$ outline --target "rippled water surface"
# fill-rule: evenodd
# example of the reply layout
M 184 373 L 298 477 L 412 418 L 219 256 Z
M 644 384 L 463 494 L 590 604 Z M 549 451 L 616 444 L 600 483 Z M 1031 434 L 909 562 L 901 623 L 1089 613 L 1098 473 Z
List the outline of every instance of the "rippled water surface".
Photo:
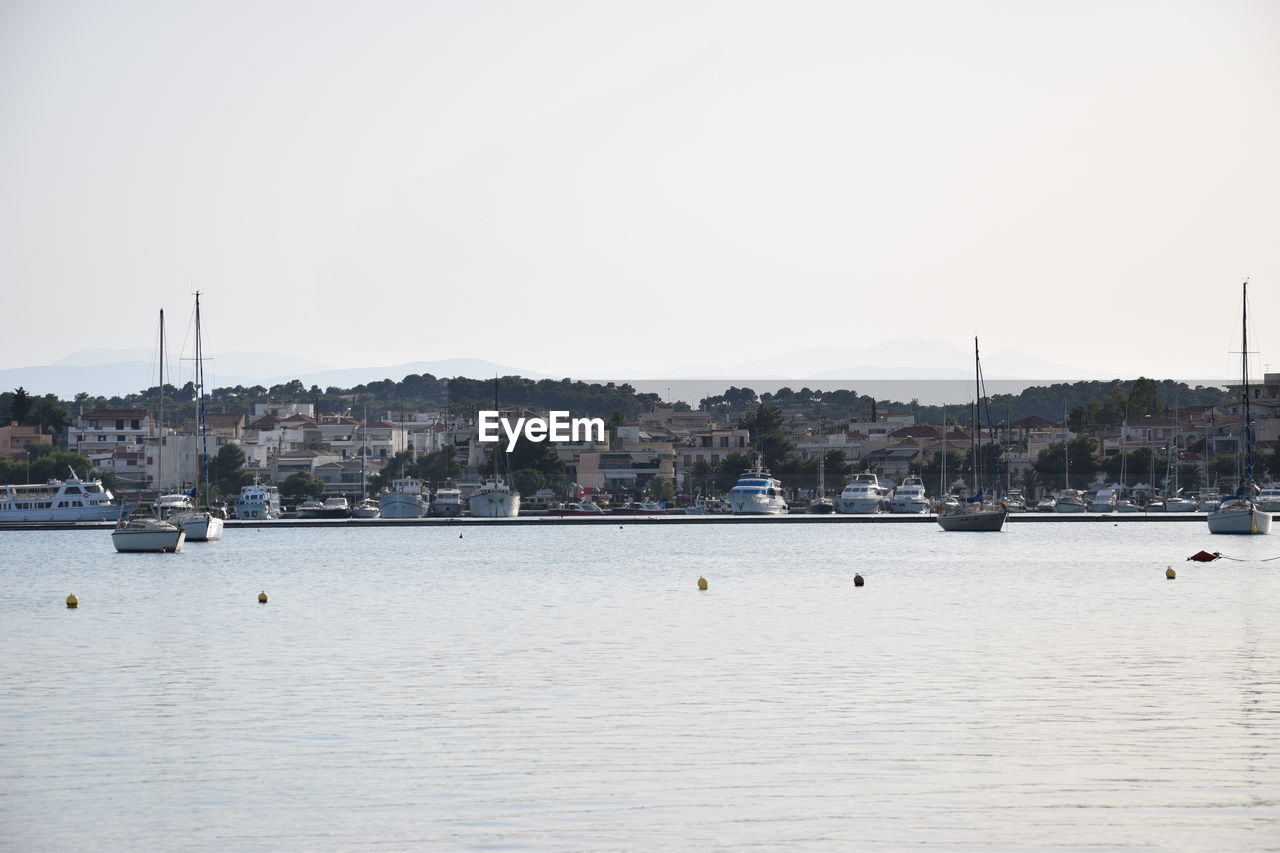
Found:
M 575 526 L 444 529 L 232 529 L 221 543 L 190 543 L 180 555 L 117 555 L 106 532 L 0 532 L 0 847 L 13 850 L 672 849 L 1280 850 L 1280 559 L 1280 537 L 1210 537 L 1200 523 L 1012 523 L 1003 534 L 945 534 L 932 525 Z M 1183 559 L 1204 547 L 1242 559 L 1201 565 Z M 73 591 L 82 604 L 72 612 L 62 602 Z

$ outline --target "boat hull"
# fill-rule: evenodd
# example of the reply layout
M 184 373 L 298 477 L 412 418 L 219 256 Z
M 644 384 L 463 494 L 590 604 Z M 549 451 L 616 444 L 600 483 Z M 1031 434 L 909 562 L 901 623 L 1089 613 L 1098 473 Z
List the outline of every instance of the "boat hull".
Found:
M 1256 506 L 1227 506 L 1222 507 L 1207 516 L 1207 523 L 1210 534 L 1268 534 L 1271 530 L 1272 516 Z
M 730 497 L 731 512 L 736 515 L 777 515 L 789 513 L 787 505 L 781 497 L 761 495 L 746 493 L 734 493 Z
M 196 513 L 179 516 L 175 521 L 181 523 L 186 534 L 185 541 L 217 541 L 221 539 L 224 525 L 223 519 L 208 513 Z
M 974 511 L 962 510 L 938 515 L 937 521 L 943 530 L 951 532 L 1000 532 L 1007 517 L 1007 510 L 1003 508 L 985 509 Z
M 430 506 L 430 512 L 431 516 L 449 518 L 461 516 L 462 507 L 461 503 L 448 502 L 448 503 L 433 502 Z
M 511 492 L 499 491 L 481 492 L 472 497 L 469 502 L 471 517 L 496 518 L 512 518 L 518 516 L 521 499 L 519 495 Z
M 403 519 L 422 518 L 426 513 L 426 504 L 416 495 L 394 494 L 386 494 L 379 497 L 379 506 L 382 518 L 389 519 Z
M 875 514 L 883 511 L 883 500 L 879 498 L 868 498 L 860 497 L 846 498 L 842 497 L 837 499 L 835 506 L 840 513 L 847 514 Z
M 165 530 L 140 530 L 118 529 L 112 532 L 112 541 L 117 553 L 175 553 L 180 551 L 186 539 L 186 531 L 181 529 L 171 531 Z
M 930 504 L 927 499 L 919 498 L 911 498 L 913 499 L 900 500 L 894 499 L 890 504 L 890 512 L 896 514 L 923 514 L 928 512 Z

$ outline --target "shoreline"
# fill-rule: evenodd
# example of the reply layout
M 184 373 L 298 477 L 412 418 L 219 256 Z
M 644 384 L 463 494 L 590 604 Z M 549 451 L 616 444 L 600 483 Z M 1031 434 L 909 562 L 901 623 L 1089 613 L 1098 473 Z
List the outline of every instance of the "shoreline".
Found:
M 815 515 L 797 513 L 785 515 L 736 515 L 732 514 L 586 517 L 580 516 L 525 516 L 513 518 L 473 518 L 469 517 L 400 519 L 316 519 L 228 520 L 223 523 L 226 528 L 394 527 L 450 528 L 467 526 L 594 525 L 711 524 L 907 524 L 936 523 L 936 514 Z M 1006 518 L 1006 523 L 1098 523 L 1189 522 L 1204 521 L 1206 513 L 1132 513 L 1110 514 L 1072 513 L 1012 513 Z M 0 522 L 0 531 L 95 530 L 112 530 L 116 523 L 112 522 Z

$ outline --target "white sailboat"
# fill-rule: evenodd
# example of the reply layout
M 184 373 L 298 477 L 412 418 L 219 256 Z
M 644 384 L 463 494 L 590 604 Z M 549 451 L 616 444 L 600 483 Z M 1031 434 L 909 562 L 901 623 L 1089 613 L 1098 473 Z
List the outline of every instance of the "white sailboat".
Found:
M 187 541 L 216 541 L 222 539 L 223 518 L 211 511 L 209 497 L 209 460 L 202 345 L 200 294 L 197 290 L 195 298 L 195 382 L 197 393 L 198 417 L 198 429 L 203 467 L 197 466 L 197 482 L 193 491 L 198 494 L 203 483 L 203 509 L 194 507 L 175 516 L 174 520 L 179 522 L 185 527 Z
M 1242 333 L 1242 377 L 1244 412 L 1245 459 L 1244 474 L 1233 498 L 1222 502 L 1218 508 L 1207 516 L 1208 531 L 1217 534 L 1268 534 L 1271 528 L 1272 516 L 1260 506 L 1257 498 L 1259 490 L 1254 480 L 1253 442 L 1248 373 L 1247 322 L 1247 279 L 1243 286 Z

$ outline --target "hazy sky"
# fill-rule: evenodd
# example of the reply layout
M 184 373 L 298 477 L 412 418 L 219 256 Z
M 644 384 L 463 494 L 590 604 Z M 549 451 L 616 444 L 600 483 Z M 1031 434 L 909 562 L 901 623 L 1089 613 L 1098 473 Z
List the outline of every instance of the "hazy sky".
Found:
M 341 366 L 480 357 L 560 375 L 655 375 L 689 363 L 728 366 L 821 344 L 860 348 L 906 336 L 1021 350 L 1045 359 L 1125 375 L 1224 376 L 1238 347 L 1239 282 L 1249 275 L 1259 360 L 1280 364 L 1273 323 L 1280 303 L 1280 2 L 1262 2 L 483 2 L 75 2 L 7 0 L 0 9 L 0 367 L 42 364 L 87 347 L 145 348 L 154 338 L 156 308 L 187 317 L 191 290 L 202 289 L 211 350 L 274 350 Z

